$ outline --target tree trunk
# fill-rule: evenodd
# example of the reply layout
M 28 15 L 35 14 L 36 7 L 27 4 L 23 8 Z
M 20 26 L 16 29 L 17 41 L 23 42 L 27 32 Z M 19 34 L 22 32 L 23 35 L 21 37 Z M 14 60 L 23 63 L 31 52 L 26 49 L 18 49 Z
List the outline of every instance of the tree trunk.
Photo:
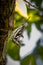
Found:
M 13 11 L 15 7 L 15 0 L 1 0 L 0 3 L 0 65 L 5 65 L 6 63 L 6 46 L 8 35 L 9 30 L 12 30 L 13 28 L 14 15 L 13 13 L 15 12 Z

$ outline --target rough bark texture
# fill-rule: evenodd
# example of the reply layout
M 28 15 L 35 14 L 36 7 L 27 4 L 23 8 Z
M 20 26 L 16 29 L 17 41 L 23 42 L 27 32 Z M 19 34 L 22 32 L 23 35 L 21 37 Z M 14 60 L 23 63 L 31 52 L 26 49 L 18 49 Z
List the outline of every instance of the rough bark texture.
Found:
M 6 49 L 6 46 L 8 34 L 9 30 L 12 30 L 13 28 L 14 15 L 13 14 L 14 11 L 13 10 L 15 7 L 15 0 L 0 0 L 0 65 L 5 65 L 6 63 L 6 51 L 5 53 Z

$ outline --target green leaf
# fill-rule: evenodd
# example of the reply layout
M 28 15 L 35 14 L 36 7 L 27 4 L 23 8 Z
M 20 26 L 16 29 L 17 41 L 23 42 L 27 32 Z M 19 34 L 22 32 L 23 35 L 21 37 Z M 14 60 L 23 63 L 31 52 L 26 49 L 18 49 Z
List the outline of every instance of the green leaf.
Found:
M 19 60 L 19 46 L 18 46 L 9 39 L 11 38 L 8 38 L 7 46 L 6 49 L 6 53 L 11 56 L 11 58 L 15 60 Z

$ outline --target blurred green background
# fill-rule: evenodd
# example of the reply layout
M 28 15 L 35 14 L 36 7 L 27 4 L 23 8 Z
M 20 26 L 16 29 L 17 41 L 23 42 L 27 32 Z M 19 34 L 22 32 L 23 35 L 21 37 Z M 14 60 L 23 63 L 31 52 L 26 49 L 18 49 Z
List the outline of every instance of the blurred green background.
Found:
M 20 16 L 21 11 L 20 13 L 15 11 L 14 16 L 14 27 L 16 28 L 22 24 L 23 22 L 27 21 L 28 22 L 28 26 L 26 28 L 28 36 L 29 37 L 30 37 L 31 27 L 32 24 L 34 23 L 35 24 L 37 29 L 43 34 L 43 28 L 42 29 L 41 26 L 42 24 L 42 28 L 43 26 L 42 23 L 43 25 L 43 7 L 41 7 L 43 0 L 30 0 L 30 1 L 32 5 L 33 2 L 35 5 L 35 7 L 36 5 L 38 9 L 29 7 L 32 6 L 27 3 L 26 4 L 27 13 L 28 19 L 24 17 L 21 15 Z M 10 56 L 11 56 L 12 59 L 16 60 L 20 60 L 21 61 L 21 65 L 37 65 L 37 63 L 36 63 L 38 56 L 40 58 L 43 63 L 43 46 L 40 45 L 40 41 L 41 37 L 37 42 L 37 46 L 32 53 L 28 55 L 21 60 L 20 57 L 20 47 L 18 46 L 9 39 L 11 38 L 8 38 L 7 46 L 6 49 L 6 53 Z M 43 45 L 43 40 L 42 43 Z M 38 65 L 40 65 L 39 63 Z M 41 65 L 43 65 L 42 63 Z M 26 1 L 27 0 L 25 0 L 25 1 Z M 43 38 L 43 37 L 42 36 L 42 38 Z M 28 1 L 29 1 L 29 0 L 28 0 Z

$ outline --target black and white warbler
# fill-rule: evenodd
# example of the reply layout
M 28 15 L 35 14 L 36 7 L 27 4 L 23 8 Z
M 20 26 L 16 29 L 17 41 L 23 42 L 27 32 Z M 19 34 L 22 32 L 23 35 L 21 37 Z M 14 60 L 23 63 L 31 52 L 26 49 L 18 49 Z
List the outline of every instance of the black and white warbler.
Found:
M 24 29 L 27 25 L 27 22 L 24 23 L 13 31 L 11 35 L 11 40 L 18 45 L 21 45 L 21 40 L 20 42 L 19 38 L 24 36 L 22 34 Z

